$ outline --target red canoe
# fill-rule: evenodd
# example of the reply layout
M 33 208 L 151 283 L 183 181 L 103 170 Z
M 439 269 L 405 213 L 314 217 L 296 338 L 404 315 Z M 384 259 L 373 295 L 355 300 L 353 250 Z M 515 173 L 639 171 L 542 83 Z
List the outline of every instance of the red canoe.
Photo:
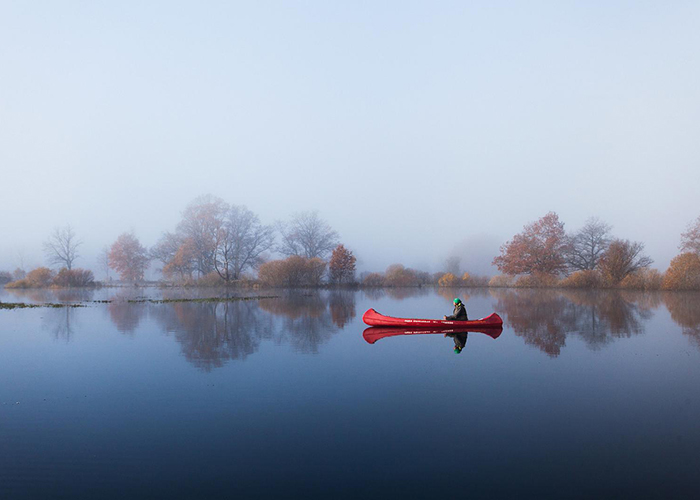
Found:
M 460 333 L 468 333 L 477 332 L 486 334 L 494 339 L 498 338 L 503 331 L 501 327 L 475 328 L 477 327 L 463 328 L 450 328 L 442 327 L 424 328 L 386 327 L 379 327 L 373 326 L 364 330 L 363 337 L 368 343 L 373 344 L 378 340 L 387 337 L 406 335 L 431 334 L 447 334 L 452 335 Z
M 363 316 L 363 320 L 367 325 L 372 326 L 401 327 L 424 328 L 447 327 L 457 327 L 467 329 L 472 327 L 479 328 L 502 328 L 503 322 L 501 318 L 498 314 L 494 313 L 482 319 L 466 321 L 440 320 L 422 319 L 396 318 L 382 315 L 372 308 L 366 311 Z

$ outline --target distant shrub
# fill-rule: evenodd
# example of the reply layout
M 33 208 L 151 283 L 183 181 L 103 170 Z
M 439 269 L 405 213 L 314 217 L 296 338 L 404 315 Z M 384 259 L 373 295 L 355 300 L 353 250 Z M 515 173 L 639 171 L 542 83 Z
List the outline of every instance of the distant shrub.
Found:
M 4 284 L 12 282 L 13 280 L 11 273 L 4 271 L 0 271 L 0 285 L 4 285 Z
M 498 275 L 493 277 L 489 280 L 488 287 L 511 287 L 514 282 L 514 277 L 509 275 Z
M 288 286 L 292 287 L 299 286 L 317 286 L 321 284 L 326 270 L 326 263 L 322 260 L 318 258 L 307 258 L 295 255 L 282 260 L 278 260 L 270 261 L 260 265 L 258 272 L 258 278 L 261 284 L 266 286 L 277 287 Z
M 52 284 L 54 273 L 49 268 L 43 267 L 39 267 L 26 274 L 25 278 L 9 283 L 4 287 L 9 288 L 39 288 L 48 287 Z
M 418 284 L 415 272 L 411 269 L 407 268 L 400 264 L 393 264 L 388 267 L 385 273 L 385 277 L 384 284 L 387 286 L 414 286 Z
M 384 278 L 382 274 L 374 272 L 376 273 L 370 273 L 365 276 L 362 282 L 363 286 L 372 287 L 380 287 L 384 285 Z
M 559 280 L 556 276 L 544 273 L 535 273 L 530 275 L 524 275 L 517 279 L 514 285 L 515 287 L 530 288 L 549 288 L 558 286 Z
M 700 255 L 693 253 L 687 252 L 679 255 L 672 260 L 668 269 L 663 279 L 662 287 L 667 290 L 700 290 Z
M 425 271 L 413 270 L 409 270 L 413 272 L 415 279 L 414 285 L 419 286 L 430 285 L 434 285 L 435 283 L 434 279 L 432 274 Z
M 649 290 L 656 290 L 660 289 L 662 285 L 663 277 L 659 271 L 655 269 L 642 268 L 626 276 L 619 284 L 620 288 L 628 289 Z
M 472 287 L 485 287 L 489 286 L 489 282 L 490 278 L 486 276 L 471 275 L 467 272 L 465 272 L 462 277 L 461 281 L 463 286 Z
M 596 288 L 601 286 L 602 282 L 602 278 L 599 272 L 594 270 L 581 270 L 573 273 L 560 282 L 560 287 L 571 288 Z
M 440 277 L 438 281 L 438 285 L 443 287 L 448 286 L 455 286 L 458 282 L 458 281 L 455 275 L 451 273 L 445 273 Z
M 196 285 L 206 287 L 215 286 L 219 286 L 224 284 L 224 280 L 220 277 L 218 273 L 213 271 L 201 277 L 196 280 Z
M 68 270 L 67 268 L 62 268 L 53 280 L 53 285 L 59 287 L 88 287 L 94 285 L 94 276 L 92 271 L 77 268 L 77 269 Z

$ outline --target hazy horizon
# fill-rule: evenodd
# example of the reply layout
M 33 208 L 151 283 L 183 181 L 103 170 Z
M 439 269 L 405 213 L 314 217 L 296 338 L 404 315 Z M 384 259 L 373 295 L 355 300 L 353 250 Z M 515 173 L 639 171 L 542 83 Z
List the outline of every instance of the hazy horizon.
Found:
M 70 224 L 83 242 L 76 265 L 97 271 L 96 256 L 121 233 L 132 229 L 146 247 L 154 245 L 163 232 L 173 230 L 188 202 L 209 193 L 231 203 L 248 206 L 266 225 L 306 210 L 317 210 L 358 258 L 358 270 L 382 271 L 392 262 L 436 272 L 450 255 L 459 255 L 466 270 L 491 275 L 490 263 L 502 243 L 549 211 L 556 211 L 568 232 L 577 230 L 593 215 L 612 225 L 615 237 L 643 242 L 655 268 L 665 270 L 688 223 L 698 217 L 700 72 L 695 60 L 700 44 L 700 5 L 693 2 L 558 3 L 364 2 L 348 4 L 317 2 L 194 3 L 32 4 L 4 1 L 0 27 L 0 170 L 3 216 L 0 222 L 0 270 L 14 270 L 23 252 L 25 269 L 45 263 L 42 245 L 54 228 Z

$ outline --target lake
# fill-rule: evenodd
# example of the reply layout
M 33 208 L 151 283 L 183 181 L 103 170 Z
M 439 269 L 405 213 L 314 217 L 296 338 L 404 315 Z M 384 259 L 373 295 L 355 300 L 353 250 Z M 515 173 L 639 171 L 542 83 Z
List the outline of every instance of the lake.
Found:
M 161 302 L 157 300 L 222 297 L 222 290 L 115 288 L 90 291 L 0 291 L 0 302 L 76 303 L 86 307 L 0 310 L 0 499 L 211 498 L 687 498 L 700 496 L 700 293 L 577 292 L 553 290 L 472 289 L 399 289 L 352 291 L 239 291 L 238 296 L 269 296 L 254 300 L 214 302 Z M 505 320 L 502 334 L 469 333 L 462 353 L 455 353 L 455 338 L 434 334 L 364 337 L 363 312 L 371 307 L 392 316 L 438 318 L 451 313 L 453 296 L 461 296 L 472 320 L 497 311 Z

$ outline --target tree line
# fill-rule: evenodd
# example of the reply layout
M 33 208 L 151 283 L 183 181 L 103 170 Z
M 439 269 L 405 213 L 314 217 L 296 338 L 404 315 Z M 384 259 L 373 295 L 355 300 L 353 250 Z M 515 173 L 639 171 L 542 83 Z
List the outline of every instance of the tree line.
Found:
M 577 232 L 567 233 L 563 223 L 555 212 L 549 212 L 538 220 L 528 224 L 508 242 L 501 246 L 499 255 L 494 258 L 493 263 L 503 274 L 491 280 L 491 285 L 512 286 L 557 286 L 579 288 L 604 288 L 673 289 L 700 290 L 700 217 L 693 221 L 680 236 L 679 255 L 672 260 L 668 269 L 663 273 L 651 268 L 652 259 L 644 254 L 644 244 L 613 236 L 611 226 L 597 218 L 591 218 Z
M 230 204 L 219 198 L 208 195 L 196 199 L 187 206 L 174 230 L 163 233 L 156 244 L 150 249 L 143 245 L 133 231 L 123 233 L 109 246 L 104 249 L 98 261 L 108 277 L 109 270 L 115 271 L 123 282 L 142 282 L 152 261 L 158 263 L 164 279 L 184 284 L 213 285 L 252 282 L 256 273 L 261 283 L 271 286 L 316 286 L 326 282 L 344 284 L 355 282 L 356 259 L 352 252 L 339 242 L 338 233 L 314 211 L 298 213 L 288 221 L 267 225 L 262 223 L 257 215 L 245 206 Z M 79 248 L 82 244 L 71 227 L 67 226 L 55 230 L 43 245 L 47 261 L 60 271 L 43 266 L 26 274 L 23 269 L 0 273 L 0 284 L 5 283 L 7 287 L 24 288 L 54 286 L 89 286 L 95 282 L 92 271 L 75 268 L 75 261 L 80 258 Z M 278 259 L 271 258 L 275 253 L 283 257 Z
M 502 246 L 493 263 L 502 274 L 494 277 L 478 276 L 461 269 L 459 257 L 453 256 L 446 261 L 444 270 L 433 274 L 394 263 L 383 272 L 364 273 L 356 280 L 356 256 L 340 242 L 338 233 L 314 211 L 298 213 L 288 220 L 269 225 L 263 224 L 257 215 L 245 206 L 230 204 L 219 198 L 208 195 L 197 198 L 186 207 L 176 227 L 162 234 L 153 248 L 146 248 L 133 232 L 124 232 L 102 252 L 99 261 L 106 275 L 114 270 L 123 282 L 141 282 L 151 263 L 156 262 L 165 280 L 183 285 L 257 284 L 276 287 L 319 286 L 327 284 L 355 284 L 367 287 L 453 286 L 538 287 L 677 289 L 700 289 L 700 216 L 681 234 L 679 252 L 664 273 L 650 268 L 652 261 L 644 252 L 644 244 L 613 236 L 611 226 L 598 218 L 591 218 L 577 231 L 568 233 L 558 215 L 553 211 L 524 226 L 523 230 Z M 92 286 L 96 282 L 92 271 L 74 267 L 82 243 L 69 225 L 55 230 L 43 244 L 47 261 L 53 268 L 41 267 L 28 273 L 18 268 L 14 273 L 0 272 L 0 285 L 21 288 L 55 286 Z

